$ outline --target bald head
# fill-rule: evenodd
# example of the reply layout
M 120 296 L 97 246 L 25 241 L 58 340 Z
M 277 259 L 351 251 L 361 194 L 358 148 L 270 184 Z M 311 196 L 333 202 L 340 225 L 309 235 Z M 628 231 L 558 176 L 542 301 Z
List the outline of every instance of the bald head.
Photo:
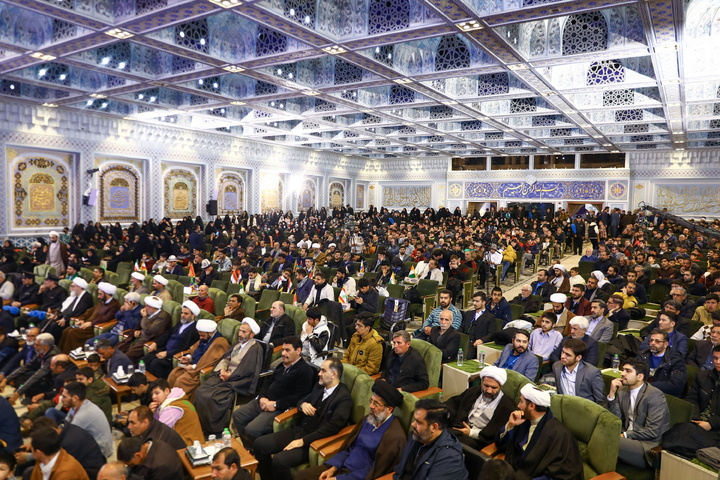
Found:
M 97 475 L 97 480 L 127 480 L 129 473 L 129 469 L 123 462 L 114 462 L 106 463 L 100 470 Z

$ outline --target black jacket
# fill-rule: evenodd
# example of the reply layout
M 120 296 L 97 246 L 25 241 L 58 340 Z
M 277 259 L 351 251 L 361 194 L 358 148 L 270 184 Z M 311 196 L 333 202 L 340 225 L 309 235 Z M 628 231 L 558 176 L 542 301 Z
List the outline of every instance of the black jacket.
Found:
M 531 291 L 535 294 L 542 296 L 543 303 L 546 303 L 550 301 L 550 297 L 556 290 L 555 286 L 550 283 L 550 281 L 546 281 L 536 292 L 537 283 L 539 282 L 535 281 L 531 283 Z
M 689 338 L 689 323 L 687 319 L 679 316 L 675 326 L 675 330 L 681 333 Z M 649 335 L 652 330 L 659 328 L 659 322 L 660 312 L 653 321 L 645 327 L 640 330 L 640 336 L 644 338 Z
M 266 398 L 272 401 L 276 401 L 276 411 L 283 412 L 295 406 L 299 399 L 304 397 L 309 394 L 312 389 L 315 382 L 316 378 L 313 368 L 301 358 L 286 371 L 285 366 L 281 363 L 276 367 L 273 374 L 265 384 L 258 398 Z
M 60 434 L 60 444 L 70 455 L 76 459 L 85 470 L 89 478 L 95 478 L 101 467 L 107 462 L 99 446 L 95 440 L 85 429 L 66 422 Z
M 449 399 L 445 404 L 449 413 L 449 425 L 452 427 L 463 428 L 463 422 L 467 422 L 475 402 L 482 393 L 482 386 L 476 386 L 469 389 L 460 394 Z M 479 436 L 476 440 L 475 448 L 481 449 L 493 442 L 496 435 L 500 428 L 505 425 L 512 411 L 516 410 L 516 405 L 512 398 L 504 394 L 498 404 L 489 422 L 480 432 Z
M 701 340 L 696 343 L 694 348 L 688 355 L 686 359 L 686 363 L 697 367 L 701 368 L 707 359 L 711 354 L 713 346 L 712 342 L 709 340 Z
M 422 357 L 418 351 L 410 347 L 407 353 L 401 358 L 393 351 L 390 352 L 387 359 L 386 367 L 382 374 L 381 378 L 386 380 L 395 387 L 411 393 L 429 388 L 429 379 L 426 366 Z
M 687 376 L 685 363 L 682 355 L 672 347 L 668 346 L 663 359 L 656 369 L 654 376 L 650 379 L 650 383 L 656 388 L 667 394 L 681 398 L 686 381 Z M 648 350 L 644 350 L 635 359 L 643 362 L 650 370 L 650 356 L 653 354 Z
M 628 312 L 622 308 L 613 314 L 608 316 L 608 319 L 614 323 L 618 324 L 618 329 L 619 331 L 627 329 L 628 324 L 630 320 L 630 316 Z
M 39 289 L 39 284 L 33 283 L 29 286 L 22 284 L 20 288 L 16 290 L 13 296 L 13 301 L 17 301 L 21 303 L 21 307 L 30 304 L 39 304 L 41 301 L 40 297 L 38 293 Z
M 441 335 L 439 325 L 431 328 L 429 342 L 442 351 L 442 363 L 446 363 L 452 361 L 457 358 L 461 338 L 458 332 L 454 328 L 449 327 L 445 334 Z
M 599 349 L 597 340 L 594 339 L 587 334 L 580 339 L 583 340 L 587 348 L 587 352 L 583 360 L 589 364 L 595 366 L 598 364 L 599 356 Z M 550 355 L 549 358 L 551 365 L 560 360 L 560 357 L 564 343 L 569 337 L 564 337 L 562 341 Z
M 711 404 L 711 415 L 708 421 L 711 425 L 713 431 L 720 429 L 720 389 L 715 388 L 720 374 L 714 369 L 697 372 L 686 398 L 693 406 L 692 420 L 701 420 L 701 413 Z
M 276 320 L 271 317 L 262 324 L 260 332 L 256 337 L 258 339 L 263 341 L 272 324 L 273 327 L 269 342 L 276 346 L 282 345 L 283 338 L 296 335 L 294 321 L 286 314 L 284 314 Z
M 146 480 L 175 480 L 183 478 L 184 472 L 182 462 L 178 461 L 178 455 L 176 449 L 172 446 L 160 440 L 153 440 L 144 462 L 132 468 L 131 472 Z
M 187 446 L 182 437 L 173 429 L 156 419 L 152 419 L 148 428 L 140 437 L 143 442 L 152 441 L 161 441 L 169 445 L 176 450 L 182 449 Z
M 475 341 L 479 339 L 486 343 L 491 342 L 496 331 L 497 327 L 496 317 L 490 311 L 486 309 L 480 317 L 473 322 L 476 311 L 472 309 L 463 313 L 460 332 L 467 334 L 469 336 L 470 352 L 466 352 L 469 358 L 476 358 L 476 349 L 473 345 Z
M 318 385 L 307 395 L 298 401 L 297 406 L 301 416 L 299 423 L 294 429 L 295 439 L 303 439 L 303 446 L 307 447 L 316 440 L 337 434 L 347 423 L 350 418 L 353 408 L 353 401 L 349 390 L 343 383 L 339 383 L 333 392 L 326 400 L 322 401 L 324 386 Z M 304 403 L 309 403 L 316 408 L 315 415 L 310 417 L 303 415 L 300 406 Z
M 53 289 L 45 290 L 40 296 L 42 303 L 38 310 L 45 311 L 49 309 L 56 309 L 60 308 L 64 300 L 67 298 L 68 294 L 65 289 L 57 285 Z

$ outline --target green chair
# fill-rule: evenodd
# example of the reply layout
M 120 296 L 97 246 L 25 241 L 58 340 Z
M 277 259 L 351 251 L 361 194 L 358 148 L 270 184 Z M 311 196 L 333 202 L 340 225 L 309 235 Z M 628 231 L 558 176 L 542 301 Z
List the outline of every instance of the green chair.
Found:
M 389 294 L 389 298 L 393 298 L 402 299 L 405 291 L 404 286 L 395 284 L 396 285 L 386 285 L 386 288 Z
M 301 333 L 302 326 L 307 319 L 306 313 L 301 307 L 297 307 L 292 305 L 285 305 L 285 312 L 291 319 L 292 317 L 295 327 L 295 331 L 296 335 Z
M 267 289 L 267 288 L 262 291 L 260 299 L 255 310 L 255 315 L 253 318 L 255 318 L 263 321 L 270 317 L 270 309 L 273 303 L 279 300 L 280 292 L 276 290 Z
M 519 403 L 520 399 L 520 391 L 523 386 L 528 383 L 531 383 L 529 379 L 525 376 L 512 370 L 505 370 L 507 374 L 507 379 L 505 383 L 502 387 L 503 394 L 513 399 L 514 403 Z
M 60 279 L 58 283 L 58 285 L 64 289 L 65 291 L 69 292 L 70 285 L 73 283 L 72 280 L 66 279 Z
M 292 305 L 294 301 L 294 294 L 292 293 L 280 293 L 279 301 L 280 301 L 287 305 Z
M 229 295 L 236 294 L 240 292 L 240 284 L 231 284 L 233 283 L 229 284 L 226 290 L 227 294 Z
M 98 294 L 99 290 L 97 284 L 95 284 L 89 283 L 88 286 L 87 291 L 91 296 L 92 297 L 94 306 L 98 301 Z
M 512 316 L 512 320 L 519 319 L 525 314 L 525 310 L 523 306 L 522 305 L 514 304 L 510 304 Z
M 227 304 L 227 293 L 221 290 L 214 288 L 209 288 L 209 295 L 212 299 L 214 304 L 214 314 L 217 316 L 222 316 L 224 313 L 224 309 Z
M 698 331 L 704 325 L 702 321 L 696 320 L 689 320 L 688 323 L 688 337 L 690 337 Z
M 180 303 L 184 302 L 184 286 L 176 280 L 168 280 L 168 285 L 165 287 L 171 294 L 173 301 Z
M 596 367 L 601 369 L 605 367 L 603 365 L 607 349 L 607 343 L 601 342 L 597 342 L 598 344 L 598 356 L 599 354 L 598 361 Z
M 469 336 L 465 333 L 459 332 L 460 338 L 460 343 L 459 348 L 464 354 L 465 358 L 469 358 L 470 344 Z
M 596 262 L 588 261 L 579 261 L 578 266 L 579 272 L 581 275 L 584 274 L 588 274 L 588 275 L 592 273 L 592 271 L 596 270 L 595 265 Z
M 421 356 L 425 362 L 429 380 L 429 389 L 422 392 L 415 392 L 415 396 L 419 398 L 438 397 L 443 392 L 439 388 L 439 380 L 442 367 L 442 353 L 438 348 L 426 341 L 418 339 L 411 339 L 411 347 L 416 350 Z
M 117 273 L 115 272 L 110 271 L 106 271 L 105 276 L 105 281 L 106 281 L 116 286 L 122 285 L 119 282 L 119 277 Z
M 586 399 L 568 395 L 553 395 L 551 401 L 551 410 L 554 416 L 569 429 L 578 443 L 583 460 L 584 478 L 589 480 L 602 474 L 615 470 L 618 455 L 622 421 L 608 410 Z
M 120 286 L 129 284 L 131 274 L 134 271 L 132 266 L 126 264 L 120 263 L 116 269 L 117 281 L 117 285 Z
M 171 300 L 163 302 L 162 306 L 162 310 L 168 313 L 172 320 L 172 325 L 175 326 L 180 320 L 180 315 L 182 311 L 182 307 L 180 303 Z
M 44 265 L 38 265 L 34 267 L 35 283 L 42 284 L 48 274 L 56 274 L 55 267 L 48 265 L 42 264 Z
M 670 292 L 670 287 L 666 285 L 657 282 L 649 286 L 648 295 L 648 302 L 660 305 L 664 302 Z
M 181 275 L 182 276 L 178 276 L 177 281 L 185 287 L 186 287 L 190 286 L 192 278 L 191 280 L 191 278 L 187 276 Z
M 88 282 L 90 282 L 93 277 L 93 270 L 85 267 L 82 267 L 80 271 L 80 275 Z
M 238 332 L 241 325 L 239 321 L 233 319 L 227 318 L 223 318 L 217 322 L 217 328 L 219 333 L 232 345 L 238 337 Z
M 227 289 L 229 285 L 229 281 L 219 280 L 213 280 L 213 281 L 210 286 L 212 288 L 216 288 L 220 290 L 227 291 Z
M 408 314 L 412 320 L 415 316 L 419 316 L 424 319 L 435 307 L 438 287 L 439 283 L 437 281 L 422 279 L 418 281 L 417 290 L 422 300 L 422 304 L 410 304 L 408 308 Z
M 255 318 L 255 314 L 256 308 L 257 303 L 255 299 L 248 295 L 240 294 L 243 300 L 241 305 L 246 316 L 253 318 Z

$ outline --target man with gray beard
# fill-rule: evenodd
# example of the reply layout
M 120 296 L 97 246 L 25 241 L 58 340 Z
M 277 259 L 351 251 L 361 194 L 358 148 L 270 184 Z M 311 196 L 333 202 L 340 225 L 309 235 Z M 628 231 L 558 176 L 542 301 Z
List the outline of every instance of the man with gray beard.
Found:
M 323 465 L 310 468 L 300 471 L 293 480 L 325 480 L 344 474 L 352 473 L 352 478 L 378 478 L 391 472 L 397 463 L 406 441 L 405 433 L 400 423 L 393 414 L 394 409 L 403 404 L 403 394 L 384 380 L 380 379 L 373 385 L 369 408 L 370 412 L 352 431 L 342 444 L 340 451 Z

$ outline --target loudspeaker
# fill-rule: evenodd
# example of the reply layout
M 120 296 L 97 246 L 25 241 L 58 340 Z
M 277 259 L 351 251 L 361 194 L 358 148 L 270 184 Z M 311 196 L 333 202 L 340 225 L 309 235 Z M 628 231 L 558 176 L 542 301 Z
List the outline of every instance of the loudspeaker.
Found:
M 206 210 L 209 215 L 213 216 L 217 216 L 218 211 L 218 207 L 217 200 L 210 200 L 206 206 Z

